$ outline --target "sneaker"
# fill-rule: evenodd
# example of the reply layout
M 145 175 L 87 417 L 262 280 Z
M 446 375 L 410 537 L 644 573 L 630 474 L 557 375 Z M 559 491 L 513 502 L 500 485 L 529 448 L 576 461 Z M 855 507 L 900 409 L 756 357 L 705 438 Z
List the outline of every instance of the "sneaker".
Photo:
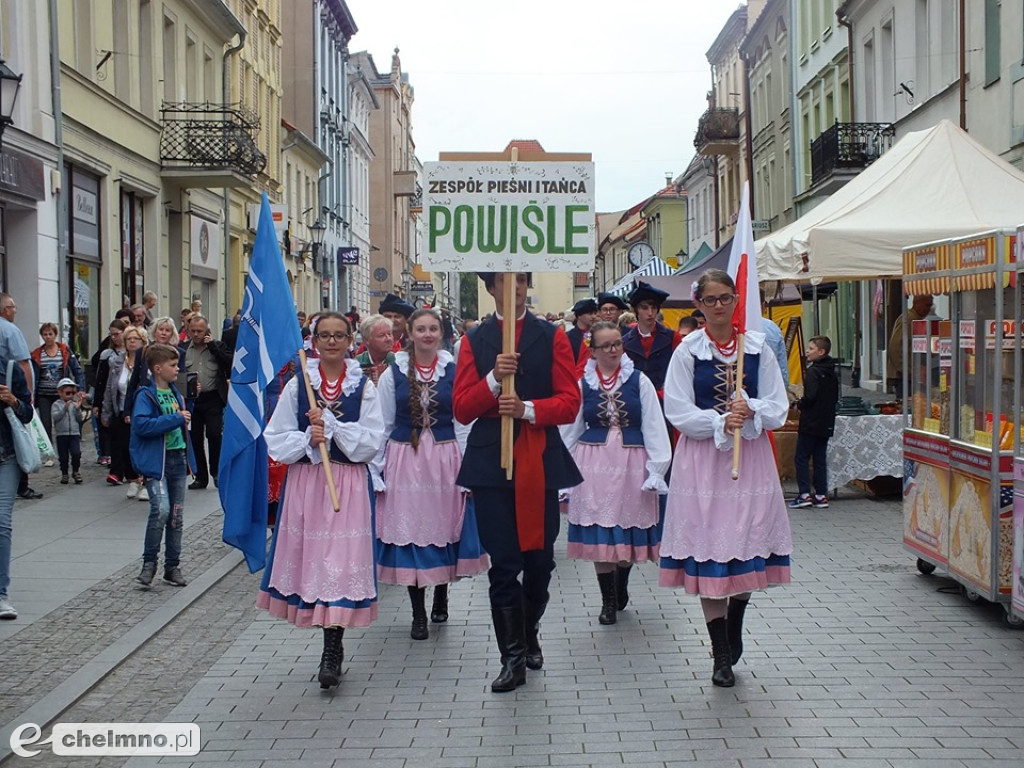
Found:
M 122 485 L 122 481 L 116 474 L 110 473 L 106 478 L 106 482 L 112 486 L 118 486 Z
M 66 486 L 69 482 L 69 478 L 68 474 L 65 473 L 61 475 L 60 483 Z
M 789 503 L 788 508 L 795 509 L 811 507 L 813 504 L 813 500 L 810 494 L 800 494 Z
M 135 499 L 138 495 L 140 488 L 139 484 L 133 481 L 128 483 L 127 484 L 126 497 L 129 499 Z
M 816 495 L 813 497 L 812 506 L 815 508 L 820 509 L 829 508 L 829 500 L 827 495 Z
M 0 620 L 11 620 L 16 619 L 18 615 L 16 610 L 14 607 L 6 597 L 0 597 Z
M 183 587 L 187 585 L 187 583 L 183 577 L 179 567 L 173 567 L 173 568 L 165 570 L 163 577 L 163 581 L 174 586 Z
M 80 472 L 75 472 L 72 474 L 72 478 L 75 484 L 82 484 L 83 480 L 82 476 Z
M 148 502 L 150 499 L 148 492 L 144 486 L 141 486 L 137 496 L 138 501 Z
M 99 459 L 98 463 L 104 466 L 109 466 L 111 463 L 111 456 L 103 456 Z
M 44 467 L 52 467 L 56 464 L 55 463 L 53 459 L 47 459 L 43 464 Z
M 141 571 L 135 580 L 147 588 L 152 584 L 157 568 L 156 563 L 145 562 Z
M 23 499 L 30 500 L 40 499 L 43 498 L 43 493 L 37 491 L 27 486 L 24 490 L 17 493 L 18 497 Z

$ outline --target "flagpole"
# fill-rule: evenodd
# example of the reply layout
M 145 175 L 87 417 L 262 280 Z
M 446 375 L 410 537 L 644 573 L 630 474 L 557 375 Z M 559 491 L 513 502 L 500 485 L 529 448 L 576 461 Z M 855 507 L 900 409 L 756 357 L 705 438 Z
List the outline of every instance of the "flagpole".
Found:
M 515 353 L 515 331 L 518 318 L 516 314 L 516 273 L 505 273 L 503 280 L 503 345 L 502 352 L 506 354 Z M 512 416 L 501 416 L 501 466 L 506 472 L 506 479 L 511 481 L 513 476 L 514 458 L 514 425 Z M 514 376 L 508 375 L 503 378 L 501 383 L 503 395 L 515 394 L 514 383 Z
M 744 373 L 744 346 L 745 334 L 739 333 L 737 341 L 737 356 L 735 386 L 735 396 L 737 400 L 742 399 L 742 385 Z M 733 463 L 731 476 L 733 480 L 738 480 L 740 473 L 740 463 L 742 439 L 741 436 L 741 428 L 736 428 L 733 432 Z
M 319 446 L 322 461 L 334 511 L 339 513 L 340 507 L 337 491 L 330 465 L 330 459 L 326 442 L 321 442 Z M 311 406 L 315 405 L 316 401 L 314 393 L 306 366 L 306 357 L 305 350 L 300 348 L 299 353 L 301 371 L 307 394 Z

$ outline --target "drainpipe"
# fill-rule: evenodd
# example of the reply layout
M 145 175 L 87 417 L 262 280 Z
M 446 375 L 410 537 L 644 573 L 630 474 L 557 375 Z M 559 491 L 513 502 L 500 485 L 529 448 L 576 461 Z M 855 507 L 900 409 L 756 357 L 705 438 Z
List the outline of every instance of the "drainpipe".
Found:
M 51 94 L 54 125 L 54 143 L 57 149 L 56 172 L 63 178 L 64 171 L 63 117 L 62 113 L 60 61 L 57 0 L 49 0 L 50 42 Z M 57 276 L 58 312 L 63 305 L 68 313 L 69 327 L 74 315 L 74 307 L 73 294 L 65 297 L 67 270 L 67 235 L 66 228 L 69 224 L 67 196 L 69 192 L 61 183 L 61 189 L 56 195 Z M 60 317 L 60 335 L 63 339 L 64 318 Z M 73 340 L 65 337 L 66 342 Z
M 965 4 L 965 0 L 959 0 L 959 23 L 960 27 L 959 42 L 959 100 L 960 104 L 959 117 L 959 126 L 962 130 L 967 131 L 967 126 L 966 103 L 967 99 L 966 92 L 966 30 L 965 23 L 966 17 Z
M 854 327 L 855 343 L 851 372 L 851 387 L 860 388 L 862 346 L 863 338 L 862 329 L 863 325 L 861 312 L 862 308 L 862 295 L 863 281 L 856 281 L 855 286 L 854 302 L 855 306 L 855 323 Z M 845 3 L 836 11 L 837 23 L 847 29 L 848 48 L 849 102 L 849 122 L 854 123 L 855 90 L 853 44 L 853 27 L 846 12 Z
M 223 195 L 224 227 L 224 310 L 226 316 L 233 316 L 231 305 L 230 282 L 231 271 L 230 258 L 231 227 L 230 220 L 231 192 L 230 187 L 225 187 Z M 222 99 L 225 106 L 229 103 L 229 79 L 228 58 L 243 49 L 248 33 L 244 30 L 239 33 L 239 42 L 225 51 L 222 58 Z
M 844 3 L 836 12 L 837 20 L 839 24 L 847 29 L 848 45 L 848 70 L 850 86 L 849 91 L 849 122 L 856 122 L 854 109 L 855 103 L 854 73 L 853 42 L 853 28 L 846 13 Z

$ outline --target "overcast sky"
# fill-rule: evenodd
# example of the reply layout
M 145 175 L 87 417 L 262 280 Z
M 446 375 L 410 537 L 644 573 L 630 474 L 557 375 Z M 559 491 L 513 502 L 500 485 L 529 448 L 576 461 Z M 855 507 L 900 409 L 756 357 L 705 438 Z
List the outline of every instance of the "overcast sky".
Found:
M 476 0 L 346 0 L 358 28 L 349 50 L 371 52 L 379 72 L 389 72 L 393 48 L 399 47 L 402 66 L 414 89 L 413 136 L 421 162 L 436 161 L 441 151 L 502 151 L 511 139 L 537 139 L 548 152 L 591 152 L 596 164 L 596 201 L 599 212 L 626 209 L 664 187 L 666 174 L 678 175 L 694 155 L 693 140 L 699 116 L 704 112 L 711 79 L 706 52 L 739 2 L 731 0 L 655 0 L 617 4 L 580 0 L 520 0 L 516 3 Z

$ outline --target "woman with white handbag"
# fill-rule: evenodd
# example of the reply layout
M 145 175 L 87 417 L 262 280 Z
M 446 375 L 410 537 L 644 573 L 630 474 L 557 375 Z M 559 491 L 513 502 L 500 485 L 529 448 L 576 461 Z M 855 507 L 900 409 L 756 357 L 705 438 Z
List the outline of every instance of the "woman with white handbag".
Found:
M 32 420 L 34 413 L 29 392 L 24 374 L 18 365 L 7 365 L 7 361 L 0 360 L 0 406 L 5 411 L 4 418 L 0 419 L 0 619 L 17 619 L 17 612 L 8 599 L 8 589 L 10 581 L 10 565 L 12 546 L 12 516 L 15 497 L 22 471 L 17 459 L 15 438 L 13 430 L 18 428 L 9 420 L 13 417 L 19 422 L 26 425 Z

